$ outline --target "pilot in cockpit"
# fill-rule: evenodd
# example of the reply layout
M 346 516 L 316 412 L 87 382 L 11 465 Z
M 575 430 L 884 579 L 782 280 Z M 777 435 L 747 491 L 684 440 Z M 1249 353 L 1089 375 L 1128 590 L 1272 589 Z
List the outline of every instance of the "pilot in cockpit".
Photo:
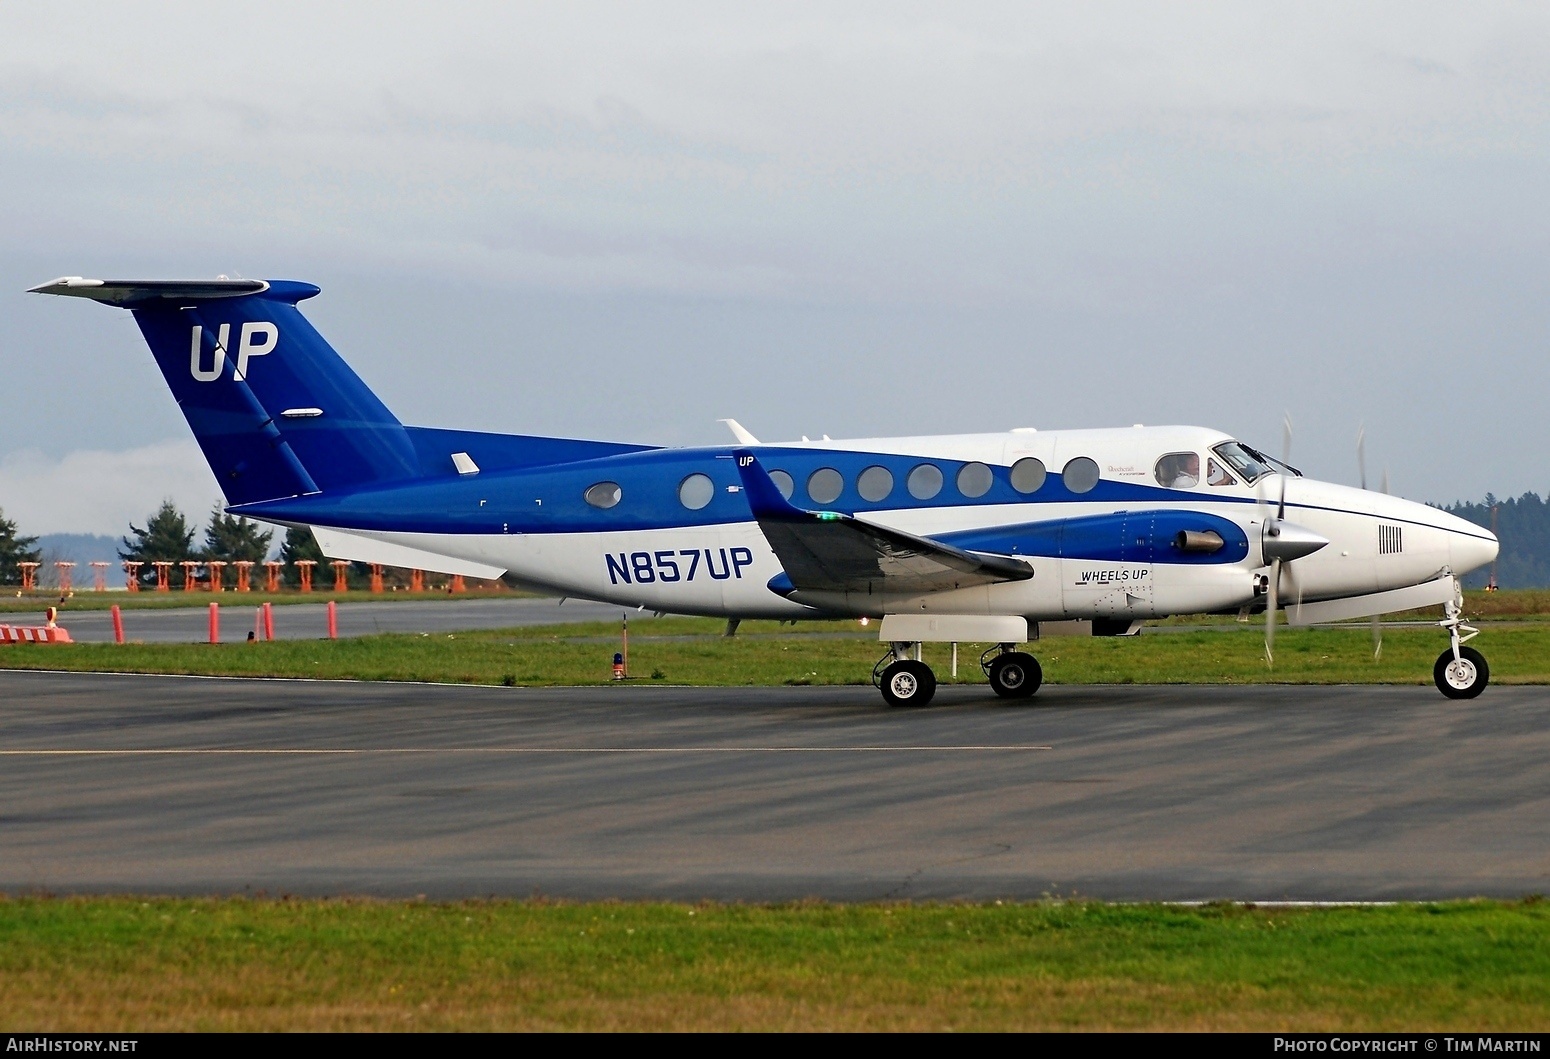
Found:
M 1168 454 L 1159 459 L 1155 468 L 1155 476 L 1157 483 L 1165 488 L 1180 489 L 1194 489 L 1199 483 L 1200 464 L 1198 454 L 1190 452 Z

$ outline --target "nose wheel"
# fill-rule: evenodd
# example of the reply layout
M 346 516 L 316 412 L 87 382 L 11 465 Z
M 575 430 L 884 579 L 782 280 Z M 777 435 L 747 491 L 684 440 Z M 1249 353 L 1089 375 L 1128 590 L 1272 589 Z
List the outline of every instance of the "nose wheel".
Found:
M 1459 647 L 1457 658 L 1451 648 L 1440 655 L 1434 666 L 1434 681 L 1444 695 L 1452 699 L 1468 699 L 1478 696 L 1489 683 L 1489 668 L 1483 655 L 1471 647 Z
M 1446 618 L 1440 623 L 1450 634 L 1450 647 L 1439 656 L 1434 666 L 1434 681 L 1441 692 L 1450 699 L 1469 699 L 1478 696 L 1489 683 L 1489 666 L 1480 651 L 1462 645 L 1478 634 L 1478 630 L 1462 623 L 1460 602 L 1457 597 L 1444 605 Z

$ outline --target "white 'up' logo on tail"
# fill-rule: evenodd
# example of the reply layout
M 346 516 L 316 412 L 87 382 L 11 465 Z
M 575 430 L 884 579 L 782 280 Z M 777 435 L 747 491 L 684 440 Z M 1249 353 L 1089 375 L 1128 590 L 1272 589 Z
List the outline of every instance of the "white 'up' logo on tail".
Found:
M 250 358 L 270 354 L 278 343 L 278 326 L 269 322 L 244 322 L 241 329 L 234 373 L 236 381 L 246 381 Z M 217 381 L 222 376 L 229 345 L 231 324 L 219 324 L 210 367 L 206 369 L 202 367 L 202 325 L 192 327 L 190 366 L 191 375 L 196 381 L 205 382 Z

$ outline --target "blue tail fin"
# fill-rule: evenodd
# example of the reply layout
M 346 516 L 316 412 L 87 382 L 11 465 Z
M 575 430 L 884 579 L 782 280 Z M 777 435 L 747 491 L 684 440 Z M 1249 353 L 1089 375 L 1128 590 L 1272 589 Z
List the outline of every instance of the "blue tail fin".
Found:
M 231 506 L 409 478 L 420 474 L 420 461 L 409 433 L 298 311 L 297 303 L 320 292 L 314 285 L 290 281 L 147 282 L 64 279 L 33 290 L 85 297 L 130 309 Z

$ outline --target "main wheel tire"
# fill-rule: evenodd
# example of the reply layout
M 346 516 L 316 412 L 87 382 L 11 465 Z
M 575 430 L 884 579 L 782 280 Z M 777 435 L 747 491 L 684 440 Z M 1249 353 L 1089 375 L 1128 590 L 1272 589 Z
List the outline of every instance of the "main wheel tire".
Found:
M 1456 661 L 1451 647 L 1440 655 L 1434 667 L 1434 681 L 1443 694 L 1452 699 L 1468 699 L 1478 696 L 1489 683 L 1489 668 L 1483 654 L 1467 646 L 1459 649 L 1459 657 Z
M 988 668 L 989 681 L 994 691 L 999 697 L 1011 699 L 1032 697 L 1042 683 L 1042 670 L 1037 660 L 1031 655 L 1021 652 L 1010 652 L 998 656 L 992 660 Z
M 910 659 L 895 661 L 885 668 L 881 677 L 881 690 L 886 703 L 891 707 L 923 706 L 929 703 L 934 695 L 937 683 L 933 671 L 925 663 Z

